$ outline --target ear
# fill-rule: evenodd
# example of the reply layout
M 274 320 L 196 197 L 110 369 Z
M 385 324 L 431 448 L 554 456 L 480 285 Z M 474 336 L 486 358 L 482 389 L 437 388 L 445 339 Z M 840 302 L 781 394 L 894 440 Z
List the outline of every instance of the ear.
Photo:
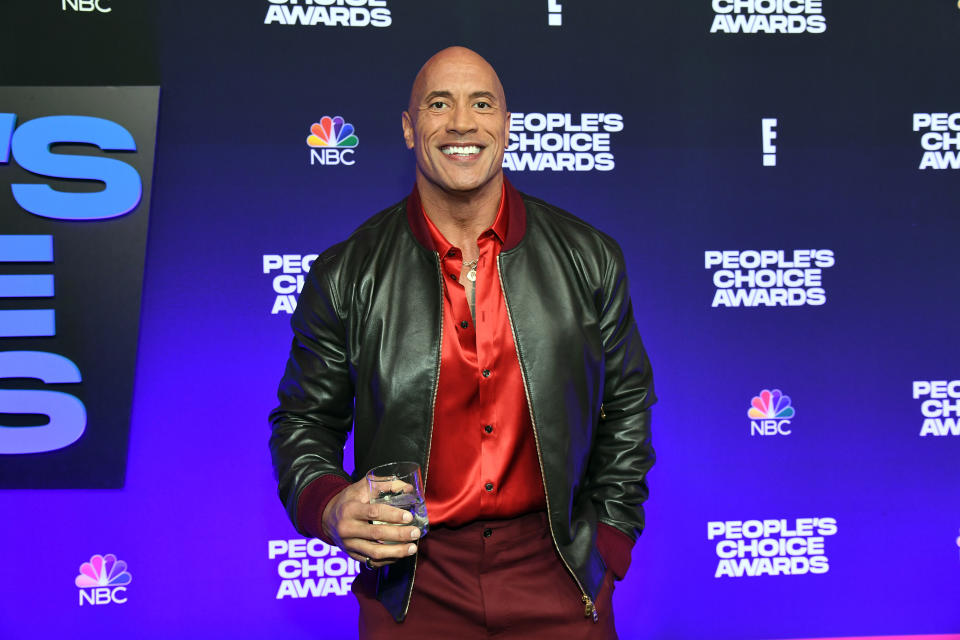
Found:
M 414 135 L 414 126 L 410 114 L 405 110 L 402 114 L 402 122 L 403 136 L 408 149 L 413 149 L 415 140 Z
M 506 111 L 505 131 L 504 135 L 505 145 L 505 149 L 509 147 L 510 143 L 510 131 L 511 113 Z

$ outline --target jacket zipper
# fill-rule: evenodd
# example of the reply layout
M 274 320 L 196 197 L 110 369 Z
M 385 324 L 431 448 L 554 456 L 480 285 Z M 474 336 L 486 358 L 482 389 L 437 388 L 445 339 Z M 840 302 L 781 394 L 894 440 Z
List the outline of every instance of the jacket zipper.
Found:
M 541 448 L 527 382 L 526 374 L 522 363 L 516 334 L 516 330 L 503 281 L 501 255 L 497 255 L 498 276 L 516 347 L 518 360 L 520 364 L 520 371 L 534 435 L 539 466 L 544 489 L 544 494 L 547 507 L 548 524 L 552 541 L 559 557 L 581 591 L 581 600 L 584 606 L 584 617 L 592 617 L 594 622 L 598 622 L 598 613 L 594 603 L 560 551 L 554 532 L 550 504 L 542 458 Z
M 443 288 L 444 284 L 439 253 L 435 252 L 437 259 L 437 271 L 439 276 L 440 290 L 440 303 L 439 342 L 435 370 L 435 382 L 431 410 L 430 430 L 428 440 L 427 453 L 423 470 L 423 490 L 425 497 L 428 478 L 430 453 L 432 445 L 432 438 L 435 422 L 435 409 L 439 386 L 439 377 L 442 353 L 443 327 Z M 407 592 L 402 617 L 406 617 L 410 605 L 418 561 L 418 553 L 415 557 L 410 586 Z

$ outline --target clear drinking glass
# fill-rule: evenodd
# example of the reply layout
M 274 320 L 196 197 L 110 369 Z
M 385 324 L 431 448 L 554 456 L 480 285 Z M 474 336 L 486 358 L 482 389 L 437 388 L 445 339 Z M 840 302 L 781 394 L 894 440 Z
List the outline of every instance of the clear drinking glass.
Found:
M 414 462 L 393 462 L 375 467 L 366 473 L 371 504 L 387 504 L 410 512 L 413 518 L 410 525 L 419 527 L 422 536 L 428 532 L 429 527 L 424 495 L 421 470 L 419 464 Z M 374 520 L 373 524 L 394 524 Z M 388 544 L 399 544 L 393 541 L 383 541 Z

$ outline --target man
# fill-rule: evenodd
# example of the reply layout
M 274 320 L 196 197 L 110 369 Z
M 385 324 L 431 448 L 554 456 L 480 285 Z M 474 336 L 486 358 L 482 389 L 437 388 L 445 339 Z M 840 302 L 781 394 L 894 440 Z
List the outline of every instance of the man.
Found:
M 416 156 L 416 185 L 408 199 L 378 214 L 315 261 L 292 321 L 295 337 L 272 422 L 271 448 L 281 497 L 298 531 L 334 543 L 367 567 L 353 587 L 360 604 L 360 636 L 374 638 L 422 632 L 431 637 L 603 638 L 616 637 L 610 603 L 613 579 L 624 577 L 631 549 L 643 526 L 644 477 L 654 461 L 649 432 L 649 407 L 654 401 L 650 368 L 633 319 L 622 254 L 614 241 L 571 215 L 516 191 L 502 175 L 502 158 L 508 142 L 509 115 L 502 87 L 493 67 L 471 50 L 453 46 L 434 55 L 417 74 L 402 122 L 404 139 Z M 379 464 L 403 460 L 418 461 L 423 469 L 431 532 L 421 541 L 408 513 L 387 505 L 370 505 L 363 472 Z M 353 425 L 356 468 L 352 479 L 342 470 L 343 445 Z

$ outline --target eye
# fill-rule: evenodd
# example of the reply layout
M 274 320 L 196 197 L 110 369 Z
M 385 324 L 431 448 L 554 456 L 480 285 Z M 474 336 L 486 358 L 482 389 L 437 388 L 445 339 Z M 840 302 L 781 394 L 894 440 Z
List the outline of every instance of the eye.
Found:
M 439 110 L 443 109 L 447 107 L 446 103 L 440 100 L 431 102 L 428 106 L 432 109 Z
M 474 106 L 480 109 L 487 109 L 492 107 L 489 102 L 485 101 L 479 101 L 475 103 L 474 102 Z

